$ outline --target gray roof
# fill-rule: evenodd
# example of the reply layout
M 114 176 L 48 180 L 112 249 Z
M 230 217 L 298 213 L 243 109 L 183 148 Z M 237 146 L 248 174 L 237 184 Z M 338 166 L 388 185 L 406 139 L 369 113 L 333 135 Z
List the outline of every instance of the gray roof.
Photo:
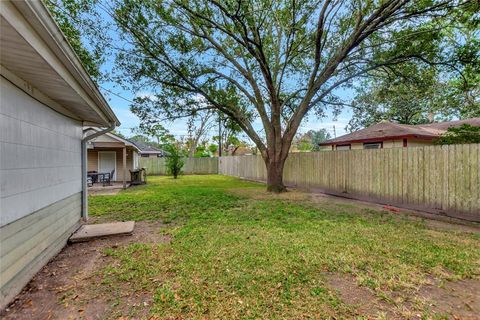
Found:
M 130 142 L 134 144 L 140 149 L 140 153 L 147 153 L 145 152 L 152 153 L 164 153 L 166 152 L 162 150 L 152 146 L 146 143 L 142 142 L 129 140 Z

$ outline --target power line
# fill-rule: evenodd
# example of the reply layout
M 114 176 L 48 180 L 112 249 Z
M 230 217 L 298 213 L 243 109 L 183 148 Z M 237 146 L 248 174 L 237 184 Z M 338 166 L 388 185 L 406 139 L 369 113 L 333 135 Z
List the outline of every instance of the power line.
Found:
M 134 102 L 114 92 L 102 86 L 100 86 L 102 89 L 122 99 L 128 102 L 133 103 L 134 103 Z

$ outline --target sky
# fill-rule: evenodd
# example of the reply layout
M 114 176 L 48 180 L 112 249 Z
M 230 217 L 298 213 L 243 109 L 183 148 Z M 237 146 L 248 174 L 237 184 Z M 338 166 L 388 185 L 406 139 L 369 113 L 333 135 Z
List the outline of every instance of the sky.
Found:
M 113 82 L 102 82 L 100 89 L 122 124 L 116 130 L 128 137 L 134 135 L 131 130 L 139 125 L 139 120 L 130 110 L 131 102 L 136 95 L 148 95 L 152 92 L 133 92 L 125 89 Z M 326 116 L 321 119 L 316 119 L 312 116 L 308 119 L 304 119 L 298 131 L 302 133 L 312 130 L 326 129 L 332 137 L 337 137 L 346 133 L 345 128 L 349 121 L 352 115 L 351 110 L 347 109 L 335 117 L 330 110 L 325 111 Z M 178 120 L 171 123 L 162 124 L 177 138 L 187 135 L 187 126 L 185 120 Z M 100 67 L 103 71 L 110 74 L 114 67 L 113 56 Z M 106 31 L 114 42 L 121 41 L 112 29 Z M 342 98 L 348 99 L 353 92 L 344 91 L 335 93 Z M 262 127 L 260 119 L 256 119 L 252 125 L 260 131 Z M 218 127 L 214 127 L 209 134 L 210 137 L 218 134 Z M 109 22 L 112 18 L 103 11 L 102 17 Z M 244 134 L 243 138 L 248 141 L 248 137 Z M 107 25 L 112 27 L 113 23 Z M 88 47 L 87 43 L 84 44 Z
M 124 89 L 112 82 L 101 83 L 100 90 L 104 95 L 122 124 L 116 130 L 128 137 L 133 135 L 131 129 L 139 126 L 139 120 L 130 110 L 130 106 L 131 102 L 136 95 L 143 95 L 149 93 L 143 92 L 136 93 Z M 351 117 L 351 111 L 347 109 L 335 118 L 330 110 L 326 112 L 326 118 L 318 119 L 311 118 L 302 122 L 299 132 L 306 132 L 310 130 L 318 130 L 324 128 L 330 133 L 332 137 L 342 135 L 346 133 L 345 128 Z M 162 124 L 177 138 L 187 135 L 187 130 L 186 121 L 182 120 L 178 120 L 174 122 Z M 255 128 L 261 129 L 262 127 L 260 120 L 256 119 L 253 124 Z M 217 126 L 210 131 L 210 136 L 217 135 Z M 107 70 L 112 67 L 108 62 L 102 67 Z

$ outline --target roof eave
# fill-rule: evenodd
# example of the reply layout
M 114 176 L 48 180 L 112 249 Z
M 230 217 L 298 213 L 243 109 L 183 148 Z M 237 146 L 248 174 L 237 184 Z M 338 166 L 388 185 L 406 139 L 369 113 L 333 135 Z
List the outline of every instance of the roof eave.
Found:
M 63 61 L 64 65 L 75 79 L 80 85 L 84 91 L 93 102 L 88 104 L 98 115 L 105 123 L 112 124 L 119 126 L 120 122 L 112 110 L 99 90 L 86 71 L 83 65 L 48 11 L 41 1 L 11 1 L 16 8 L 24 17 L 28 17 L 31 24 L 35 24 L 36 30 L 42 33 L 43 39 L 59 57 Z M 35 17 L 35 19 L 30 18 Z

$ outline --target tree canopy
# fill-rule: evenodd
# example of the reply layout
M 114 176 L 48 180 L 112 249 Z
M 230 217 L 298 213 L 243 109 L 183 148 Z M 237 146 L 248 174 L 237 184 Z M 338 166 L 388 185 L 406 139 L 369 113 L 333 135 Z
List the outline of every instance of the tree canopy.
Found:
M 305 152 L 306 151 L 320 151 L 320 147 L 319 144 L 327 140 L 331 139 L 331 134 L 325 129 L 321 129 L 319 130 L 310 130 L 307 132 L 298 136 L 299 137 L 294 141 L 294 145 L 297 150 Z
M 468 124 L 464 124 L 458 127 L 452 127 L 448 128 L 447 132 L 440 137 L 435 143 L 442 145 L 449 144 L 455 144 L 476 143 L 480 143 L 480 126 L 473 126 Z
M 386 0 L 382 1 L 360 0 L 250 0 L 174 0 L 152 1 L 114 0 L 102 4 L 102 8 L 114 19 L 118 41 L 105 42 L 104 46 L 116 54 L 116 68 L 118 79 L 135 90 L 150 90 L 154 95 L 135 100 L 135 108 L 158 120 L 190 116 L 202 110 L 216 109 L 236 122 L 256 145 L 266 164 L 268 190 L 283 191 L 283 167 L 293 140 L 301 123 L 308 115 L 322 116 L 328 106 L 338 109 L 345 106 L 345 101 L 338 95 L 339 89 L 351 87 L 354 83 L 367 78 L 393 76 L 409 63 L 439 66 L 447 63 L 448 54 L 438 54 L 438 42 L 445 41 L 441 31 L 448 26 L 449 18 L 468 18 L 475 13 L 463 9 L 473 1 L 449 0 Z M 207 103 L 198 103 L 200 97 Z M 468 47 L 464 53 L 468 56 Z
M 382 120 L 386 120 L 404 124 L 416 124 L 430 122 L 434 120 L 449 120 L 453 118 L 468 118 L 480 116 L 480 1 L 471 1 L 459 7 L 448 15 L 442 16 L 430 23 L 438 28 L 435 38 L 430 39 L 431 53 L 437 58 L 430 60 L 416 59 L 391 70 L 387 74 L 370 77 L 362 81 L 356 86 L 357 94 L 352 103 L 353 116 L 347 128 L 351 131 L 365 127 Z
M 98 43 L 88 48 L 84 42 L 86 38 L 82 39 L 82 32 L 86 32 L 94 30 L 87 25 L 99 17 L 95 8 L 96 0 L 43 0 L 43 1 L 67 39 L 72 48 L 80 59 L 88 74 L 96 81 L 100 80 L 103 76 L 99 68 L 104 60 L 103 57 L 104 52 L 100 43 L 96 42 L 93 38 L 91 43 Z M 90 18 L 84 18 L 86 14 L 90 15 Z

